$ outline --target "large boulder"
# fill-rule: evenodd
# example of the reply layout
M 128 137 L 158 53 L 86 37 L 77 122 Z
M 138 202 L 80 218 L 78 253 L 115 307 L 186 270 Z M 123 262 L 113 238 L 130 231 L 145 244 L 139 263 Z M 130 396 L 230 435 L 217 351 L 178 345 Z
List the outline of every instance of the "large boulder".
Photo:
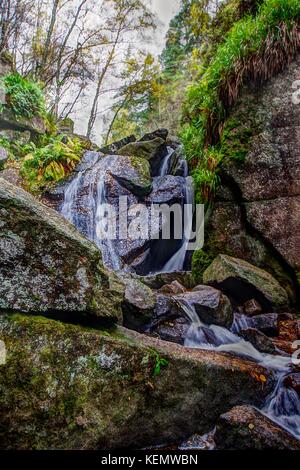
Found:
M 250 406 L 237 406 L 219 418 L 215 435 L 215 440 L 218 449 L 243 450 L 300 450 L 300 441 L 280 426 L 272 421 L 257 410 Z
M 182 440 L 196 433 L 202 434 L 212 429 L 219 415 L 236 405 L 252 403 L 256 406 L 261 406 L 274 384 L 273 375 L 253 362 L 210 351 L 190 350 L 174 344 L 164 342 L 121 328 L 114 330 L 95 330 L 43 318 L 17 314 L 0 316 L 0 339 L 5 342 L 7 351 L 7 363 L 1 366 L 0 383 L 0 407 L 1 411 L 0 444 L 1 449 L 91 449 L 138 448 Z M 267 381 L 264 386 L 254 377 L 265 374 Z
M 206 270 L 203 275 L 204 283 L 214 285 L 222 289 L 239 302 L 243 303 L 255 297 L 266 310 L 272 307 L 284 308 L 289 302 L 287 292 L 283 289 L 275 278 L 265 271 L 243 260 L 220 254 Z
M 194 288 L 193 290 L 177 296 L 176 299 L 183 302 L 193 306 L 201 321 L 208 325 L 213 324 L 230 328 L 233 322 L 233 310 L 229 300 L 221 291 L 209 286 L 199 285 Z
M 300 105 L 293 102 L 292 98 L 295 91 L 294 84 L 299 79 L 300 55 L 287 69 L 259 88 L 249 88 L 243 92 L 225 124 L 225 129 L 222 140 L 222 144 L 229 157 L 222 166 L 222 186 L 218 193 L 216 205 L 207 230 L 206 246 L 208 251 L 212 251 L 215 257 L 220 252 L 244 259 L 270 271 L 291 290 L 291 294 L 296 291 L 300 281 L 300 253 L 298 249 L 300 242 L 299 218 L 300 202 Z M 231 158 L 233 154 L 245 156 L 244 160 Z
M 182 177 L 177 177 L 170 175 L 166 175 L 153 178 L 153 184 L 152 191 L 146 200 L 149 204 L 166 204 L 170 206 L 174 204 L 183 204 L 185 197 L 184 189 L 185 185 L 185 179 Z
M 126 157 L 124 156 L 118 160 L 116 165 L 111 169 L 111 173 L 114 178 L 123 186 L 135 195 L 138 196 L 147 196 L 151 192 L 152 186 L 152 181 L 150 173 L 150 166 L 148 161 L 142 158 L 136 157 Z
M 134 156 L 146 159 L 150 163 L 153 175 L 157 174 L 160 164 L 162 160 L 168 153 L 167 147 L 165 142 L 166 141 L 159 137 L 156 137 L 152 140 L 132 142 L 120 148 L 117 152 L 118 155 L 129 156 Z
M 120 318 L 120 299 L 110 287 L 110 277 L 108 273 L 103 267 L 100 251 L 95 245 L 80 235 L 75 228 L 55 212 L 40 203 L 28 193 L 1 178 L 0 183 L 0 310 L 22 310 L 28 312 L 65 312 L 70 316 L 83 313 L 114 320 Z
M 124 325 L 130 328 L 137 330 L 142 329 L 143 326 L 150 322 L 153 316 L 156 305 L 156 298 L 152 290 L 140 281 L 125 275 L 119 277 L 124 284 L 125 292 L 124 300 L 122 305 L 123 311 Z

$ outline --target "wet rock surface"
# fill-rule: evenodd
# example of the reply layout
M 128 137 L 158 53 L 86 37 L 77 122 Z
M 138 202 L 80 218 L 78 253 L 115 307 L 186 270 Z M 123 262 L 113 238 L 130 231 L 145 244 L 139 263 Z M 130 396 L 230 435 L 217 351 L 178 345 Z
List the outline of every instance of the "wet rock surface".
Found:
M 276 349 L 271 339 L 268 338 L 265 334 L 254 328 L 249 328 L 247 329 L 241 330 L 240 334 L 245 340 L 250 342 L 257 350 L 263 353 L 270 354 L 274 354 L 276 353 Z
M 29 312 L 68 312 L 71 318 L 73 313 L 84 313 L 106 318 L 117 319 L 121 314 L 119 300 L 110 289 L 110 276 L 103 266 L 100 252 L 96 246 L 80 235 L 72 225 L 68 223 L 54 211 L 43 205 L 23 190 L 14 186 L 1 178 L 0 185 L 0 309 L 12 310 L 21 310 Z
M 285 386 L 294 390 L 300 395 L 300 373 L 294 373 L 296 374 L 291 374 L 286 377 L 284 381 Z
M 214 324 L 230 328 L 233 321 L 233 312 L 231 304 L 228 298 L 220 291 L 214 288 L 207 286 L 196 286 L 193 290 L 176 296 L 176 300 L 186 302 L 194 307 L 196 312 L 201 320 L 207 325 Z
M 6 365 L 1 365 L 0 388 L 1 421 L 6 433 L 1 433 L 1 448 L 10 449 L 110 449 L 124 447 L 142 448 L 146 446 L 170 443 L 196 433 L 202 434 L 211 429 L 218 416 L 231 407 L 241 403 L 261 404 L 273 386 L 273 376 L 253 362 L 208 351 L 189 350 L 177 345 L 157 340 L 122 328 L 112 331 L 87 329 L 42 318 L 17 315 L 7 316 L 0 317 L 0 333 L 7 346 L 8 358 Z M 254 372 L 268 376 L 264 389 L 253 376 Z M 158 374 L 153 374 L 159 357 L 167 361 Z M 13 406 L 17 395 L 18 407 Z M 35 374 L 35 369 L 44 373 Z M 17 376 L 18 380 L 11 379 Z
M 218 449 L 245 450 L 300 450 L 300 441 L 293 436 L 280 426 L 272 421 L 257 410 L 249 406 L 238 406 L 221 416 L 218 422 L 215 437 L 215 441 Z
M 113 177 L 123 186 L 135 195 L 138 196 L 144 196 L 148 195 L 151 191 L 152 187 L 152 182 L 150 174 L 150 167 L 148 161 L 139 157 L 122 157 L 122 159 L 117 160 L 116 164 L 110 171 Z

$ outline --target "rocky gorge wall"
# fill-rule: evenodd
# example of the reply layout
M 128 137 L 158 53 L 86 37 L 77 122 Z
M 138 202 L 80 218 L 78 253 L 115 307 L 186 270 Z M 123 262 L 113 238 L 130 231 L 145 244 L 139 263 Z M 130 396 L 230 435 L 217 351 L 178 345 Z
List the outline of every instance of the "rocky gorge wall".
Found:
M 213 213 L 206 229 L 206 242 L 204 252 L 210 260 L 219 252 L 244 259 L 268 270 L 284 284 L 294 302 L 299 298 L 300 268 L 300 133 L 300 103 L 295 99 L 300 77 L 300 56 L 283 72 L 258 89 L 254 87 L 245 89 L 225 124 L 222 144 L 229 156 L 222 165 L 221 174 L 221 186 L 218 191 Z M 194 270 L 201 275 L 203 257 L 195 257 Z
M 217 428 L 216 441 L 220 448 L 299 448 L 299 439 L 288 431 L 299 431 L 299 393 L 299 368 L 290 364 L 292 342 L 300 338 L 299 321 L 295 312 L 290 313 L 291 303 L 296 311 L 299 267 L 299 106 L 291 103 L 294 82 L 299 78 L 299 59 L 282 74 L 260 89 L 247 89 L 227 121 L 226 144 L 232 154 L 222 167 L 222 182 L 206 232 L 206 244 L 193 268 L 193 274 L 181 272 L 142 276 L 132 272 L 113 272 L 105 266 L 99 247 L 87 239 L 87 222 L 95 218 L 87 216 L 94 203 L 101 204 L 96 190 L 102 182 L 101 165 L 110 158 L 109 173 L 105 175 L 105 196 L 114 202 L 121 195 L 129 195 L 135 204 L 142 200 L 146 203 L 184 201 L 184 170 L 179 142 L 155 132 L 138 141 L 134 137 L 98 152 L 87 152 L 69 179 L 43 196 L 57 208 L 66 200 L 66 185 L 76 181 L 72 210 L 81 234 L 67 220 L 23 190 L 0 178 L 0 337 L 7 347 L 6 363 L 0 366 L 0 449 L 112 449 L 167 444 Z M 271 361 L 289 365 L 280 369 L 287 376 L 278 399 L 280 424 L 275 423 L 250 406 L 261 407 L 277 389 L 278 371 Z M 158 257 L 156 247 L 151 251 L 145 242 L 135 247 L 135 239 L 123 245 L 123 257 L 126 265 L 137 266 L 143 257 Z M 168 155 L 168 146 L 173 148 L 175 158 L 167 174 L 159 175 L 161 164 Z M 286 430 L 280 425 L 295 414 L 295 426 Z M 245 159 L 231 158 L 241 152 L 246 154 Z M 251 420 L 255 420 L 255 429 L 250 428 Z

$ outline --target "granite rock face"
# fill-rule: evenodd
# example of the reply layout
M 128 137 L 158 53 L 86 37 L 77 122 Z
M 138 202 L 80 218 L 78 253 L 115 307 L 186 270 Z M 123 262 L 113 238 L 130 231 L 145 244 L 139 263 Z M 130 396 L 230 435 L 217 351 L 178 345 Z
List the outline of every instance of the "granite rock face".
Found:
M 0 338 L 5 342 L 7 350 L 7 363 L 1 366 L 0 383 L 0 406 L 1 412 L 0 449 L 94 449 L 139 448 L 182 440 L 195 433 L 203 434 L 211 429 L 219 415 L 236 405 L 252 403 L 260 407 L 273 385 L 273 376 L 253 362 L 210 351 L 189 350 L 177 345 L 157 340 L 119 327 L 113 331 L 93 330 L 48 319 L 17 314 L 0 316 Z M 263 389 L 255 378 L 255 374 L 264 374 L 268 379 Z M 154 372 L 162 359 L 166 360 L 158 373 Z
M 259 89 L 255 88 L 245 90 L 229 117 L 231 127 L 226 136 L 227 142 L 241 145 L 236 136 L 240 136 L 240 128 L 246 128 L 251 137 L 246 144 L 248 150 L 243 161 L 230 159 L 222 166 L 222 186 L 218 193 L 216 205 L 207 230 L 206 248 L 215 255 L 222 253 L 244 259 L 267 270 L 285 285 L 292 299 L 300 283 L 300 228 L 299 224 L 300 198 L 300 105 L 293 102 L 294 82 L 300 79 L 300 56 L 282 73 L 276 76 Z
M 85 313 L 115 320 L 121 317 L 120 304 L 121 300 L 114 290 L 110 288 L 110 275 L 103 267 L 100 251 L 97 247 L 82 236 L 72 225 L 67 222 L 54 211 L 43 205 L 22 189 L 14 186 L 1 178 L 0 183 L 0 310 L 22 310 L 28 312 L 68 312 L 72 317 L 72 313 Z

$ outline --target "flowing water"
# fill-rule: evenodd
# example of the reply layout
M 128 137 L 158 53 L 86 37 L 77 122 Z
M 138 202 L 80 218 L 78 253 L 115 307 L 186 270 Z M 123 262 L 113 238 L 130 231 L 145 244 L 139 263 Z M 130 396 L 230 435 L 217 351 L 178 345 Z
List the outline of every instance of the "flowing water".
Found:
M 233 325 L 230 330 L 216 325 L 206 325 L 201 322 L 193 306 L 182 299 L 182 306 L 191 324 L 184 342 L 186 347 L 212 350 L 222 352 L 233 353 L 252 360 L 265 367 L 273 370 L 276 376 L 276 387 L 267 399 L 261 411 L 286 429 L 300 440 L 300 402 L 299 397 L 295 391 L 284 386 L 284 379 L 291 371 L 291 358 L 277 355 L 264 354 L 256 350 L 253 345 L 240 337 L 238 333 L 243 329 L 253 327 L 252 319 L 243 315 L 235 314 Z M 93 153 L 88 162 L 90 166 L 89 171 L 80 171 L 67 187 L 61 213 L 101 249 L 104 263 L 115 270 L 120 270 L 122 267 L 119 254 L 114 241 L 103 241 L 99 235 L 103 218 L 103 205 L 107 202 L 106 195 L 106 176 L 109 169 L 113 167 L 117 157 L 111 156 L 103 157 L 98 162 Z M 184 238 L 178 250 L 166 263 L 160 272 L 170 272 L 183 270 L 194 216 L 188 212 L 185 222 Z M 189 176 L 186 161 L 180 161 L 181 166 L 184 170 L 185 182 L 185 204 L 194 204 L 194 193 L 192 180 Z M 169 173 L 174 153 L 174 149 L 168 148 L 168 153 L 162 163 L 159 174 L 164 177 Z
M 103 215 L 104 205 L 108 202 L 106 196 L 106 176 L 116 163 L 118 156 L 106 156 L 101 158 L 96 152 L 88 152 L 85 164 L 87 168 L 77 174 L 77 175 L 66 187 L 64 196 L 64 200 L 61 210 L 61 214 L 78 228 L 86 237 L 95 242 L 101 250 L 104 264 L 108 267 L 117 270 L 125 269 L 130 270 L 122 262 L 118 250 L 118 243 L 114 240 L 104 240 L 99 235 L 101 232 L 101 224 L 104 220 Z M 190 234 L 192 229 L 194 196 L 193 181 L 191 177 L 188 177 L 188 169 L 186 160 L 182 158 L 179 163 L 185 177 L 184 198 L 185 209 L 184 214 L 184 234 L 181 245 L 175 254 L 168 260 L 163 268 L 158 272 L 170 272 L 183 270 L 186 257 Z M 165 176 L 169 174 L 170 169 L 175 151 L 171 147 L 167 147 L 168 152 L 161 165 L 159 176 Z M 190 205 L 190 209 L 187 208 L 186 204 Z M 153 273 L 150 268 L 149 272 Z
M 105 240 L 100 236 L 102 228 L 106 229 L 100 225 L 104 223 L 103 213 L 106 202 L 106 185 L 105 180 L 108 170 L 114 166 L 117 157 L 111 156 L 106 156 L 94 164 L 91 171 L 87 171 L 79 172 L 67 187 L 65 191 L 64 200 L 61 210 L 61 214 L 72 223 L 88 238 L 95 243 L 101 250 L 104 264 L 115 270 L 121 270 L 121 264 L 120 258 L 117 252 L 114 240 Z
M 261 410 L 268 417 L 279 424 L 300 440 L 300 400 L 298 394 L 292 389 L 287 388 L 284 384 L 284 379 L 292 370 L 291 358 L 278 355 L 274 355 L 262 353 L 256 350 L 253 345 L 237 335 L 237 332 L 246 327 L 251 327 L 251 318 L 236 314 L 231 330 L 215 325 L 207 325 L 202 322 L 196 312 L 194 307 L 185 300 L 181 300 L 182 307 L 191 323 L 185 339 L 185 347 L 213 350 L 215 351 L 233 353 L 241 357 L 244 357 L 254 361 L 264 367 L 273 370 L 276 378 L 276 386 L 273 391 L 266 400 L 264 405 Z
M 183 270 L 186 257 L 191 234 L 192 230 L 193 218 L 193 210 L 188 210 L 193 208 L 194 200 L 194 192 L 193 179 L 190 177 L 186 177 L 185 192 L 185 199 L 184 222 L 184 234 L 181 246 L 175 254 L 170 258 L 165 265 L 160 271 L 160 273 L 165 273 L 179 271 Z
M 163 160 L 159 171 L 159 176 L 165 176 L 169 174 L 170 167 L 173 155 L 174 155 L 174 149 L 170 147 L 166 147 L 168 152 L 166 156 Z

